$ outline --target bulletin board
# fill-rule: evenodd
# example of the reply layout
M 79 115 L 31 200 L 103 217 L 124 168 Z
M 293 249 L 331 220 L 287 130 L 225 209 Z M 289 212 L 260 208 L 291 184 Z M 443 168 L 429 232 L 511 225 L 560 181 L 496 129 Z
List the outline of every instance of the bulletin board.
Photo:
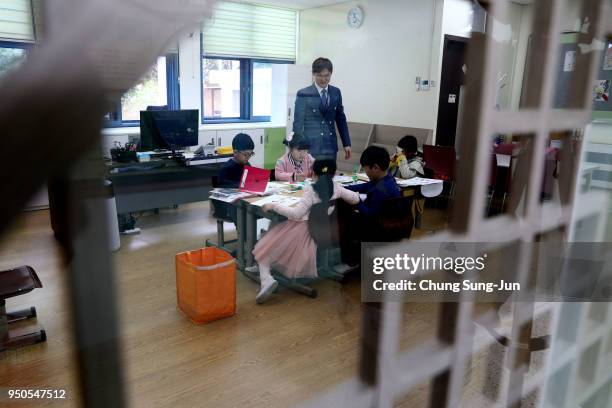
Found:
M 610 99 L 612 96 L 612 42 L 609 38 L 603 45 L 603 49 L 596 51 L 600 54 L 597 60 L 597 74 L 594 82 L 589 85 L 593 99 L 592 114 L 593 120 L 600 121 L 608 121 L 612 122 L 612 102 Z M 555 91 L 554 102 L 554 107 L 558 109 L 568 108 L 569 103 L 569 87 L 561 85 L 569 83 L 572 79 L 577 54 L 581 52 L 577 42 L 577 37 L 576 33 L 562 33 L 561 47 L 558 65 L 557 76 L 557 87 Z
M 609 38 L 604 45 L 604 49 L 600 51 L 601 56 L 598 60 L 598 65 L 597 76 L 593 88 L 593 120 L 599 120 L 612 121 L 612 102 L 610 99 L 612 95 L 612 42 Z

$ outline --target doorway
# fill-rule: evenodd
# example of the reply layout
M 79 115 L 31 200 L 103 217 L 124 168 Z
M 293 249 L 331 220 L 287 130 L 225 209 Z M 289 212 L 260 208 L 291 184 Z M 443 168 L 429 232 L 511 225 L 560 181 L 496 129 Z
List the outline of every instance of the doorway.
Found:
M 464 83 L 465 74 L 467 70 L 465 64 L 465 54 L 468 38 L 449 35 L 445 35 L 444 40 L 442 65 L 436 134 L 436 144 L 442 146 L 448 146 L 455 147 L 461 87 Z

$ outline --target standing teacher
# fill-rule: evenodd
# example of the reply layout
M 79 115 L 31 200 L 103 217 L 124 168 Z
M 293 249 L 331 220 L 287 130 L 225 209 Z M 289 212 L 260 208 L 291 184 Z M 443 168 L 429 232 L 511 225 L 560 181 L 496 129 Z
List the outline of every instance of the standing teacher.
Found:
M 295 105 L 293 129 L 293 133 L 303 135 L 310 143 L 309 153 L 317 159 L 329 159 L 336 160 L 338 149 L 336 130 L 336 124 L 344 148 L 346 161 L 351 157 L 351 144 L 347 122 L 342 103 L 342 96 L 339 88 L 329 85 L 333 70 L 332 62 L 326 58 L 317 58 L 312 65 L 314 84 L 298 91 Z

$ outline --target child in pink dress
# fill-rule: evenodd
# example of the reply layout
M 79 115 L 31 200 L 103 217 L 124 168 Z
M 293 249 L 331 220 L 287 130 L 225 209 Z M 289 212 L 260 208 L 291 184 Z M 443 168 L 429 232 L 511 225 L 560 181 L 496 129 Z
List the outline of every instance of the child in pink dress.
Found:
M 318 160 L 313 165 L 314 177 L 317 181 L 310 187 L 305 188 L 303 197 L 294 207 L 288 207 L 277 204 L 268 204 L 263 207 L 263 211 L 275 211 L 289 219 L 271 228 L 254 247 L 253 254 L 257 262 L 261 281 L 261 288 L 256 298 L 257 303 L 264 303 L 279 285 L 270 273 L 272 265 L 290 279 L 313 277 L 317 276 L 316 252 L 317 248 L 309 232 L 308 225 L 308 218 L 311 207 L 315 204 L 337 199 L 341 199 L 351 204 L 356 204 L 360 201 L 359 194 L 346 189 L 332 181 L 337 167 L 334 160 Z
M 287 153 L 277 160 L 275 167 L 275 179 L 278 181 L 303 181 L 307 178 L 311 178 L 313 174 L 313 170 L 314 158 L 308 153 L 309 145 L 309 141 L 300 135 L 296 134 L 289 140 L 282 141 L 290 149 Z

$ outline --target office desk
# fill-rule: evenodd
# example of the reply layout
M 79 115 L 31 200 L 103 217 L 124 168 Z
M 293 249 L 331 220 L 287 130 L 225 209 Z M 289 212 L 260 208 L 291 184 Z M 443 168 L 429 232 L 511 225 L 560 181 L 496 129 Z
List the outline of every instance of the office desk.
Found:
M 185 166 L 170 160 L 161 160 L 164 167 L 156 168 L 147 168 L 152 162 L 121 164 L 107 164 L 107 177 L 113 184 L 118 214 L 122 214 L 188 203 L 208 200 L 209 193 L 212 188 L 211 180 L 213 175 L 217 175 L 223 165 L 230 158 L 226 156 L 219 158 L 211 159 L 210 163 L 191 166 Z M 133 168 L 136 170 L 125 172 L 114 172 L 126 168 Z M 142 170 L 137 168 L 142 166 Z

